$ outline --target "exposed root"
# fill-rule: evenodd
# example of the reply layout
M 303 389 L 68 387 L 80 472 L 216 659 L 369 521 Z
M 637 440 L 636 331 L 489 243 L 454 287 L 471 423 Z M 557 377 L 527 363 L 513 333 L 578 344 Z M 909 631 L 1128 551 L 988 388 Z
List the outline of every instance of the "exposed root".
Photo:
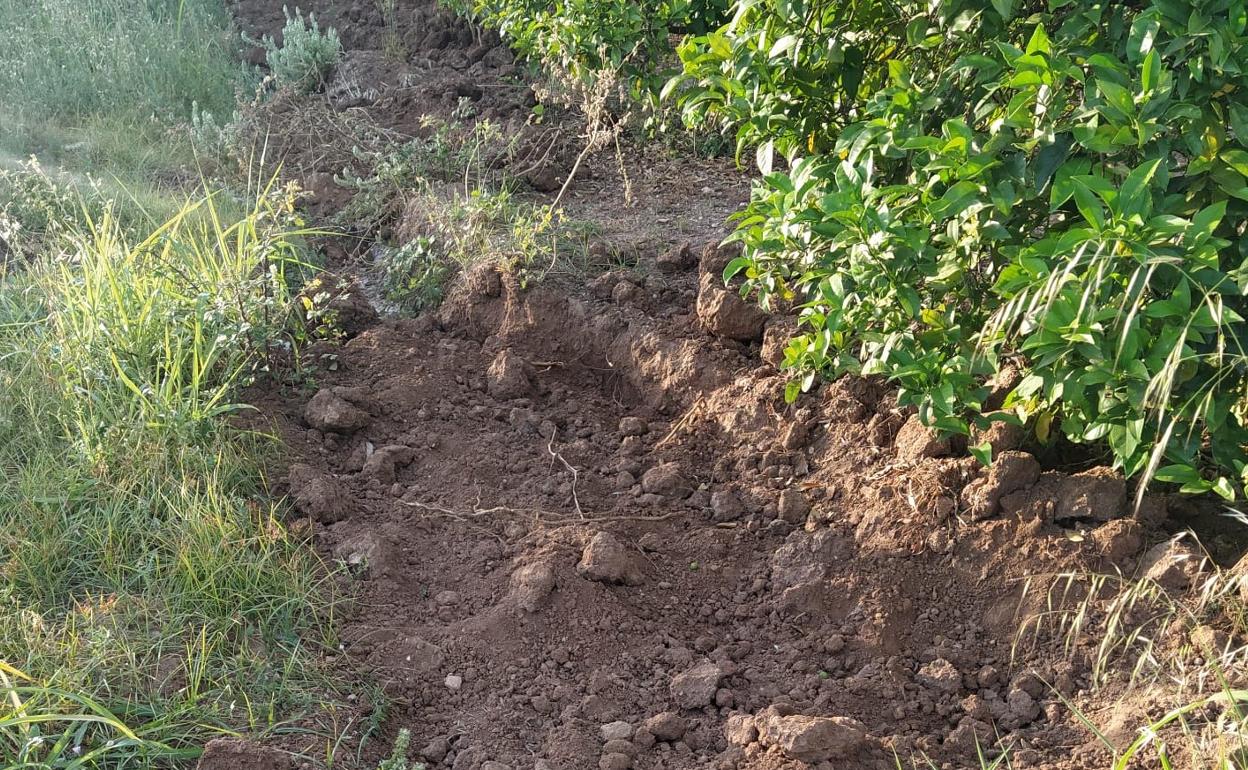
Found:
M 495 506 L 487 508 L 473 507 L 470 511 L 456 510 L 435 504 L 418 501 L 399 500 L 400 504 L 444 516 L 466 520 L 495 515 L 507 515 L 530 518 L 539 523 L 554 526 L 565 526 L 575 524 L 631 521 L 644 522 L 658 522 L 671 519 L 683 514 L 676 512 L 652 516 L 640 515 L 611 515 L 587 516 L 583 513 L 574 516 L 536 509 L 519 509 L 507 506 Z

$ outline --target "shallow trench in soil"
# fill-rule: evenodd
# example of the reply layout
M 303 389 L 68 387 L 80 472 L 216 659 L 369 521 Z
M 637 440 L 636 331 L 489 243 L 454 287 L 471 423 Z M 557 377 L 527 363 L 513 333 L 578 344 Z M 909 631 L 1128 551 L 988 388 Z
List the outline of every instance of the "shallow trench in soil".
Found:
M 487 264 L 459 276 L 440 310 L 414 319 L 377 319 L 355 294 L 351 339 L 312 351 L 324 363 L 312 394 L 253 393 L 263 426 L 280 432 L 288 452 L 278 493 L 288 493 L 318 549 L 347 567 L 342 589 L 354 598 L 341 621 L 341 652 L 328 665 L 385 693 L 383 731 L 366 744 L 363 767 L 372 767 L 402 727 L 414 734 L 414 756 L 435 770 L 542 770 L 696 768 L 893 768 L 927 756 L 936 767 L 970 768 L 999 741 L 1011 746 L 1013 768 L 1105 767 L 1110 754 L 1061 703 L 1065 698 L 1095 718 L 1112 710 L 1111 695 L 1090 693 L 1091 648 L 1032 633 L 1019 644 L 1019 621 L 1043 607 L 1043 591 L 1025 591 L 1033 577 L 1073 571 L 1149 568 L 1166 559 L 1165 502 L 1156 498 L 1133 514 L 1126 484 L 1105 471 L 1044 471 L 1015 433 L 1003 430 L 990 437 L 1001 456 L 993 471 L 924 431 L 881 383 L 847 377 L 786 405 L 776 361 L 790 326 L 747 305 L 716 280 L 732 251 L 721 246 L 723 216 L 742 200 L 742 178 L 690 161 L 638 170 L 641 200 L 628 215 L 592 170 L 570 190 L 568 205 L 636 246 L 640 264 L 583 282 L 528 286 Z M 361 108 L 394 126 L 475 96 L 497 118 L 517 112 L 482 80 L 515 76 L 510 60 L 428 4 L 400 3 L 400 30 L 416 54 L 402 68 L 421 77 L 385 80 Z M 372 3 L 312 3 L 324 22 L 343 30 L 350 60 L 376 63 L 380 21 Z M 271 4 L 243 1 L 237 8 L 242 26 L 255 37 L 281 23 Z M 382 705 L 361 694 L 354 719 L 365 725 Z M 280 748 L 309 755 L 321 749 L 289 737 Z M 302 168 L 322 181 L 336 168 Z

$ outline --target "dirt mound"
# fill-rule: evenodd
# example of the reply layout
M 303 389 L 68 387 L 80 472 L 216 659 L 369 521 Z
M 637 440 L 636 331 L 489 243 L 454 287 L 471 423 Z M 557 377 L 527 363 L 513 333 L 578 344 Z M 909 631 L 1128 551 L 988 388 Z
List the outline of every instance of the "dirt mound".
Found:
M 329 486 L 350 503 L 342 520 L 308 511 L 320 547 L 350 567 L 359 608 L 344 620 L 340 662 L 380 681 L 390 702 L 386 726 L 412 728 L 432 768 L 893 768 L 893 756 L 922 752 L 960 768 L 999 733 L 1031 747 L 1029 767 L 1082 767 L 1064 747 L 1087 740 L 1042 680 L 1079 701 L 1088 671 L 1063 658 L 1010 658 L 1025 576 L 1097 566 L 1111 553 L 1126 569 L 1144 546 L 1144 524 L 1119 518 L 1074 539 L 1044 511 L 1090 504 L 1089 519 L 1100 519 L 1104 474 L 1076 478 L 1011 470 L 1011 452 L 986 472 L 968 457 L 931 457 L 894 444 L 907 420 L 880 383 L 849 378 L 785 406 L 782 376 L 759 358 L 760 344 L 711 335 L 696 310 L 698 271 L 672 274 L 652 292 L 645 272 L 615 274 L 578 295 L 520 288 L 505 275 L 483 269 L 465 276 L 436 317 L 384 322 L 346 342 L 314 398 L 264 401 L 300 464 L 291 475 Z M 966 505 L 995 488 L 997 507 Z
M 744 199 L 743 180 L 712 164 L 647 160 L 630 183 L 640 201 L 627 207 L 614 164 L 589 164 L 562 202 L 644 257 L 638 269 L 608 271 L 585 284 L 521 286 L 517 278 L 485 264 L 460 275 L 438 312 L 413 319 L 379 319 L 347 281 L 325 296 L 351 325 L 340 344 L 318 343 L 311 364 L 333 359 L 307 394 L 256 393 L 253 398 L 290 447 L 285 490 L 322 553 L 337 562 L 353 604 L 340 620 L 341 650 L 327 661 L 361 682 L 379 682 L 384 703 L 360 691 L 351 724 L 382 726 L 365 744 L 362 767 L 372 766 L 401 727 L 412 730 L 421 760 L 437 770 L 896 768 L 894 757 L 931 756 L 938 767 L 975 767 L 978 748 L 1006 738 L 1016 767 L 1082 768 L 1102 757 L 1047 684 L 1081 707 L 1089 702 L 1089 652 L 1059 657 L 1014 644 L 1018 620 L 1037 608 L 1029 576 L 1098 567 L 1135 568 L 1159 518 L 1155 503 L 1132 519 L 1123 481 L 1103 468 L 1073 475 L 1041 469 L 1018 433 L 997 425 L 983 436 L 999 458 L 985 470 L 958 445 L 931 437 L 880 381 L 848 377 L 786 405 L 777 365 L 792 324 L 746 305 L 718 279 L 733 252 L 715 247 L 725 215 Z M 424 115 L 467 111 L 521 123 L 531 98 L 505 49 L 431 3 L 399 3 L 395 18 L 383 18 L 375 3 L 317 0 L 305 8 L 342 32 L 348 51 L 320 107 L 347 120 L 360 109 L 397 136 L 417 133 Z M 284 140 L 330 210 L 341 206 L 335 137 L 292 118 Z M 236 10 L 250 35 L 274 34 L 284 20 L 278 4 L 241 0 Z M 1156 551 L 1143 565 L 1169 580 L 1190 580 L 1194 562 Z M 308 757 L 324 749 L 289 736 L 283 747 Z M 275 114 L 308 106 L 276 101 Z

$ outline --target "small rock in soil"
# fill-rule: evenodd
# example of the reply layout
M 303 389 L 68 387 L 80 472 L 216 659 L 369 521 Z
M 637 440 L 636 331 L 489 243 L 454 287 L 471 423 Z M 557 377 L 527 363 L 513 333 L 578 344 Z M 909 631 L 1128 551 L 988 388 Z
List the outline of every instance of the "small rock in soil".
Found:
M 735 492 L 728 490 L 719 490 L 712 494 L 710 503 L 715 521 L 722 522 L 734 521 L 741 518 L 746 512 L 743 504 Z
M 725 737 L 730 745 L 739 746 L 746 746 L 756 741 L 759 733 L 754 717 L 748 714 L 735 712 L 728 716 L 725 727 Z
M 902 426 L 898 432 L 895 442 L 897 454 L 900 459 L 909 461 L 946 456 L 951 452 L 949 439 L 940 437 L 937 432 L 923 424 L 916 415 L 911 415 Z
M 1126 500 L 1125 481 L 1120 474 L 1107 467 L 1099 467 L 1073 475 L 1064 480 L 1060 489 L 1053 518 L 1058 521 L 1070 519 L 1088 519 L 1107 521 L 1121 516 Z
M 351 572 L 359 577 L 369 579 L 394 574 L 401 561 L 401 553 L 397 545 L 373 531 L 365 531 L 347 539 L 334 548 L 334 554 Z
M 1166 590 L 1175 592 L 1187 590 L 1195 581 L 1203 567 L 1204 558 L 1196 548 L 1183 539 L 1173 539 L 1152 547 L 1141 559 L 1139 571 L 1144 578 L 1151 580 Z
M 677 675 L 671 680 L 670 689 L 672 698 L 682 709 L 695 709 L 711 704 L 723 675 L 719 665 L 708 661 L 704 661 Z
M 618 720 L 604 725 L 600 728 L 600 734 L 603 741 L 607 742 L 615 740 L 627 740 L 633 737 L 634 731 L 633 725 L 626 721 Z
M 296 510 L 319 522 L 328 524 L 336 522 L 346 517 L 352 510 L 351 500 L 335 478 L 304 464 L 296 464 L 291 466 L 288 477 L 290 491 Z
M 618 428 L 622 436 L 640 436 L 646 434 L 650 428 L 647 423 L 643 418 L 632 416 L 628 416 L 621 419 Z
M 415 458 L 415 452 L 411 447 L 399 445 L 388 445 L 374 451 L 363 464 L 361 472 L 365 477 L 375 478 L 383 484 L 393 484 L 396 478 L 396 468 L 411 464 Z
M 504 349 L 497 354 L 487 371 L 486 378 L 488 391 L 493 398 L 505 400 L 521 398 L 530 395 L 533 390 L 533 371 L 529 363 L 510 349 Z
M 615 753 L 611 753 L 602 755 L 599 761 L 599 770 L 629 770 L 632 766 L 632 759 L 627 754 Z
M 511 766 L 495 761 L 486 761 L 481 766 L 480 770 L 512 770 Z
M 1041 469 L 1038 461 L 1028 453 L 1016 451 L 1008 451 L 995 458 L 993 464 L 967 486 L 962 493 L 963 501 L 972 518 L 980 519 L 990 517 L 997 512 L 1001 498 L 1005 495 L 1030 487 L 1039 479 Z
M 520 566 L 512 573 L 510 581 L 510 596 L 517 605 L 528 612 L 536 612 L 555 588 L 556 584 L 555 572 L 552 563 L 542 560 Z
M 443 736 L 439 736 L 432 740 L 421 749 L 420 754 L 423 758 L 435 763 L 443 760 L 449 752 L 449 742 L 447 738 Z
M 637 753 L 637 747 L 633 745 L 630 741 L 621 739 L 616 739 L 605 742 L 602 750 L 603 754 L 609 754 L 616 753 L 628 755 L 630 757 L 635 757 Z
M 591 540 L 582 553 L 582 557 L 577 566 L 577 572 L 585 578 L 599 582 L 630 585 L 640 585 L 643 581 L 642 576 L 627 546 L 608 532 L 599 532 Z
M 748 342 L 761 338 L 767 316 L 761 309 L 741 298 L 737 293 L 724 288 L 721 280 L 710 274 L 705 274 L 701 280 L 696 304 L 697 316 L 706 330 L 717 336 Z
M 445 686 L 449 689 L 454 690 L 458 690 L 462 688 L 463 681 L 462 677 L 457 675 L 447 675 L 444 681 Z
M 1104 558 L 1112 564 L 1119 565 L 1136 556 L 1144 546 L 1143 528 L 1138 522 L 1130 519 L 1116 519 L 1100 526 L 1091 533 L 1093 541 Z
M 792 524 L 799 524 L 804 523 L 810 510 L 810 506 L 802 492 L 797 489 L 790 488 L 785 490 L 780 494 L 777 506 L 777 514 L 779 519 Z
M 307 404 L 304 411 L 304 419 L 310 427 L 323 431 L 348 434 L 366 426 L 371 422 L 371 415 L 330 390 L 322 388 Z
M 245 740 L 232 738 L 216 738 L 208 742 L 197 765 L 197 770 L 289 770 L 293 765 L 288 755 L 276 750 L 258 745 Z
M 961 688 L 962 684 L 961 674 L 955 666 L 947 660 L 942 658 L 938 658 L 920 668 L 916 677 L 917 681 L 926 686 L 939 691 L 947 693 L 955 692 Z
M 693 491 L 693 485 L 682 475 L 680 465 L 674 461 L 656 466 L 643 474 L 641 481 L 643 492 L 682 499 L 689 497 Z
M 776 747 L 789 757 L 812 764 L 833 759 L 846 760 L 864 748 L 868 740 L 866 727 L 856 720 L 844 717 L 823 717 L 800 715 L 783 715 L 781 710 L 773 706 L 760 713 L 756 721 L 759 731 L 759 741 L 765 745 Z
M 688 726 L 686 721 L 675 712 L 668 711 L 657 714 L 646 720 L 643 725 L 657 740 L 671 742 L 681 739 L 686 733 Z

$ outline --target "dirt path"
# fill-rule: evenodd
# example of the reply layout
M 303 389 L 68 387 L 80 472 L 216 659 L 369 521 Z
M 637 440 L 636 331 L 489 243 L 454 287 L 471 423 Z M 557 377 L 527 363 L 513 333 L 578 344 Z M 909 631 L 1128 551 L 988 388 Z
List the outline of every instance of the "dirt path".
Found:
M 1081 768 L 1103 764 L 1107 754 L 1061 705 L 1057 692 L 1092 711 L 1087 649 L 1061 656 L 1027 645 L 1015 650 L 1021 596 L 1029 576 L 1134 565 L 1156 533 L 1157 506 L 1129 518 L 1122 480 L 1103 473 L 1043 473 L 1030 454 L 1009 455 L 988 473 L 955 447 L 931 439 L 878 383 L 847 378 L 786 407 L 775 363 L 787 326 L 748 307 L 715 281 L 730 252 L 717 247 L 724 216 L 743 199 L 743 180 L 719 167 L 675 161 L 638 169 L 640 203 L 627 211 L 608 195 L 610 180 L 588 176 L 572 190 L 571 204 L 646 250 L 637 270 L 607 273 L 584 286 L 521 286 L 489 266 L 464 275 L 437 314 L 373 323 L 335 350 L 336 370 L 319 375 L 315 397 L 262 394 L 257 402 L 290 449 L 289 492 L 323 552 L 350 565 L 355 603 L 342 622 L 342 653 L 333 663 L 381 684 L 390 706 L 360 702 L 359 724 L 379 717 L 387 739 L 406 726 L 430 768 L 461 770 L 724 768 L 893 768 L 925 754 L 940 768 L 977 766 L 977 746 L 1011 745 L 1014 767 Z M 475 79 L 511 66 L 427 6 L 402 5 L 406 39 L 418 39 L 437 83 Z M 379 21 L 371 3 L 313 3 L 364 61 L 377 50 Z M 240 17 L 251 34 L 270 31 L 281 19 L 267 4 L 243 3 Z M 384 114 L 414 116 L 424 95 L 402 103 L 400 88 L 373 101 Z M 1003 430 L 991 437 L 1003 452 L 1023 438 Z M 386 740 L 376 738 L 365 756 L 384 754 Z

